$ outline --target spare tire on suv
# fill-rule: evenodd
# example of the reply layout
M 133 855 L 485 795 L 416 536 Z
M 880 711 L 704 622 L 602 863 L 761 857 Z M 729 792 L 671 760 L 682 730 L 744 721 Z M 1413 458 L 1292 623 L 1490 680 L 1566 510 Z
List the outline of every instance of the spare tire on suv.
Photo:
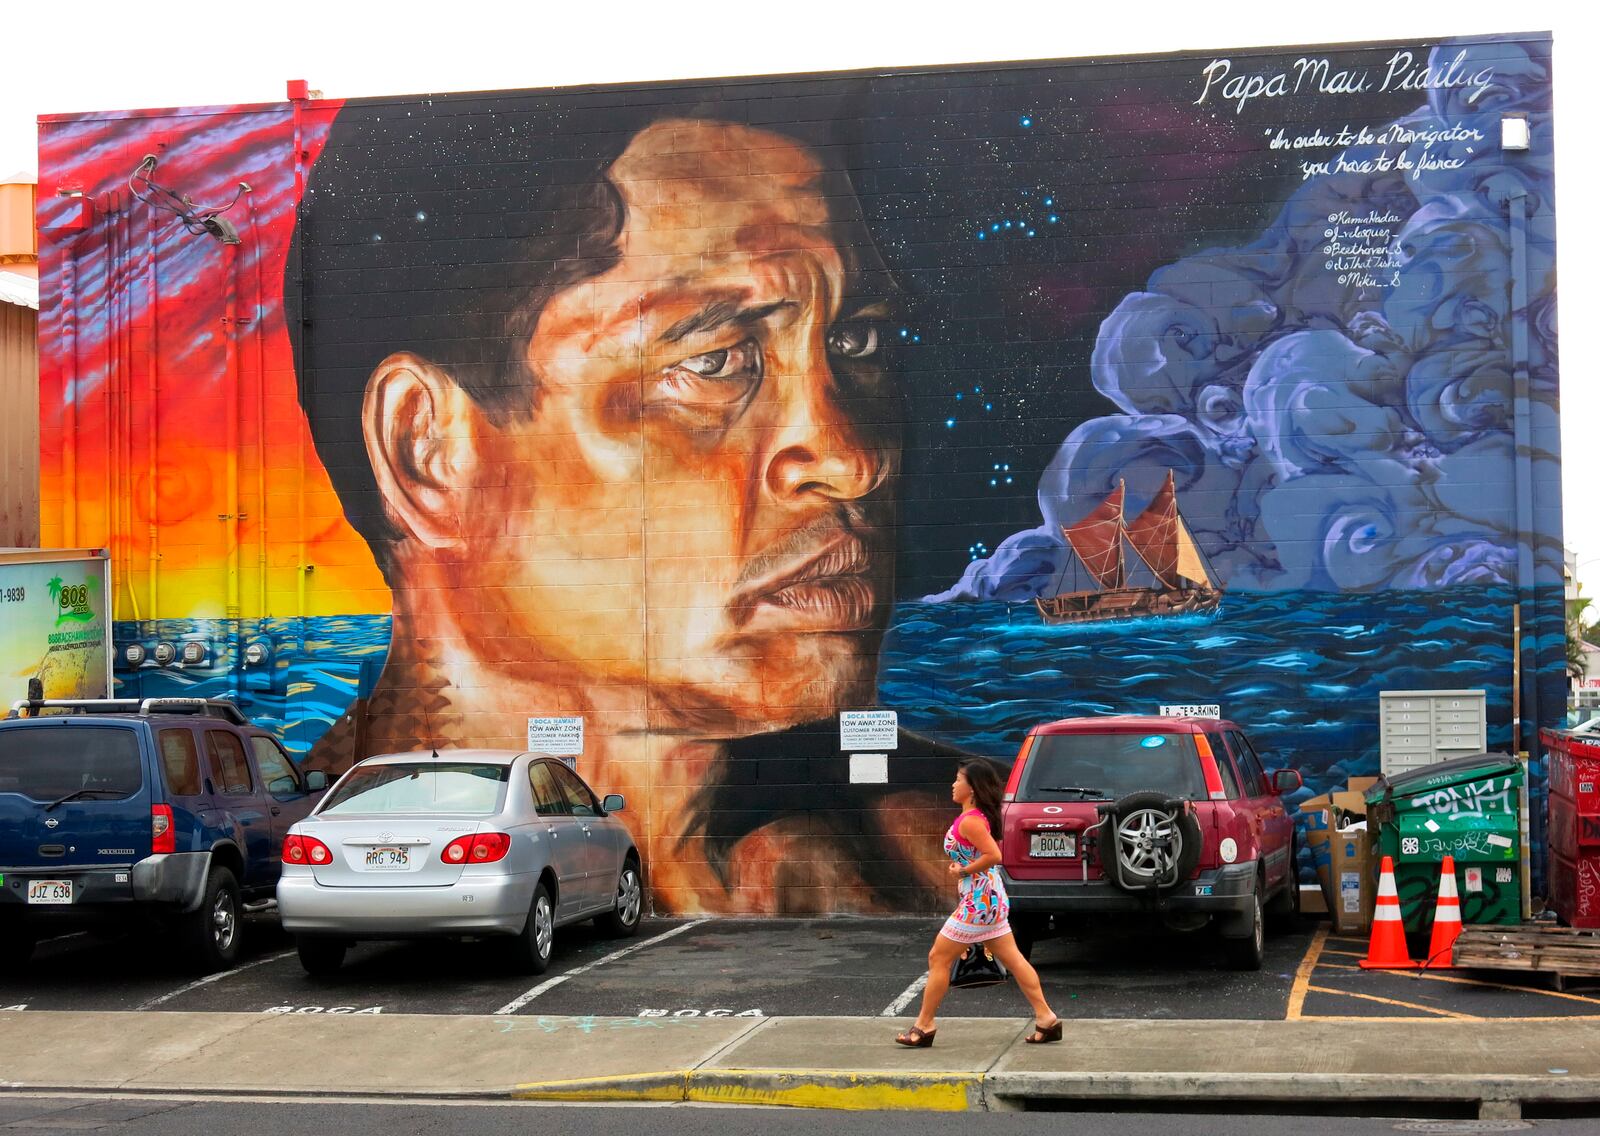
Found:
M 1098 839 L 1102 869 L 1109 882 L 1127 891 L 1167 890 L 1187 881 L 1198 863 L 1202 847 L 1201 829 L 1187 801 L 1158 791 L 1143 790 L 1129 794 L 1101 809 L 1102 817 Z

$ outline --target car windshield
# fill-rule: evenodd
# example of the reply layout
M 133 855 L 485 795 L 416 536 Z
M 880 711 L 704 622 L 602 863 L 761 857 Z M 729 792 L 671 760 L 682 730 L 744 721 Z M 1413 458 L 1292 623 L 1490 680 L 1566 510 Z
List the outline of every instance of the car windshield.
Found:
M 331 791 L 317 814 L 321 816 L 361 814 L 419 814 L 446 813 L 488 815 L 500 811 L 511 772 L 508 765 L 420 761 L 413 763 L 378 764 L 356 768 Z
M 1154 790 L 1182 799 L 1206 799 L 1207 794 L 1191 734 L 1153 731 L 1148 733 L 1084 733 L 1036 735 L 1017 796 L 1022 801 L 1114 800 L 1140 790 Z
M 17 793 L 37 801 L 55 801 L 78 793 L 82 798 L 107 800 L 130 797 L 141 789 L 143 780 L 138 744 L 133 729 L 121 727 L 43 726 L 0 730 L 0 793 Z

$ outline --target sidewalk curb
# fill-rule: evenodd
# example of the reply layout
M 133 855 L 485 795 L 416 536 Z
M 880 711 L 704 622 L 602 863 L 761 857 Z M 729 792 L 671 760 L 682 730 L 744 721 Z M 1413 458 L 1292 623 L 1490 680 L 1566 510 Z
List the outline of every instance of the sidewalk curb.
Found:
M 824 1070 L 703 1068 L 616 1077 L 530 1083 L 517 1086 L 510 1095 L 517 1100 L 613 1102 L 671 1101 L 844 1110 L 985 1111 L 994 1106 L 985 1100 L 983 1073 L 854 1073 Z
M 1302 1104 L 1368 1102 L 1410 1102 L 1476 1104 L 1485 1111 L 1533 1103 L 1600 1104 L 1600 1081 L 1584 1077 L 1521 1075 L 1489 1076 L 1450 1074 L 1253 1073 L 1233 1074 L 1168 1072 L 1152 1073 L 1001 1072 L 990 1072 L 985 1079 L 986 1094 L 1003 1099 L 1068 1101 L 1205 1099 L 1277 1103 L 1292 1101 Z

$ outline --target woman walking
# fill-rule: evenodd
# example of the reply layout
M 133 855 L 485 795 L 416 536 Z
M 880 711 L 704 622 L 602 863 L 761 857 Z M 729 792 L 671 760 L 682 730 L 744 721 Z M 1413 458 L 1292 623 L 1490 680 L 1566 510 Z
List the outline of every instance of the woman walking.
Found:
M 1002 784 L 996 770 L 988 761 L 972 760 L 961 767 L 952 786 L 952 800 L 964 808 L 945 836 L 944 849 L 952 861 L 948 871 L 959 880 L 959 905 L 940 931 L 928 955 L 929 969 L 921 1009 L 912 1027 L 894 1038 L 898 1044 L 914 1047 L 931 1047 L 936 1033 L 935 1015 L 948 990 L 951 966 L 973 943 L 982 943 L 1010 971 L 1034 1011 L 1035 1028 L 1025 1041 L 1036 1044 L 1062 1040 L 1062 1023 L 1045 1000 L 1037 973 L 1022 955 L 1009 928 L 1009 902 L 996 869 L 1002 858 L 997 841 L 1001 833 Z

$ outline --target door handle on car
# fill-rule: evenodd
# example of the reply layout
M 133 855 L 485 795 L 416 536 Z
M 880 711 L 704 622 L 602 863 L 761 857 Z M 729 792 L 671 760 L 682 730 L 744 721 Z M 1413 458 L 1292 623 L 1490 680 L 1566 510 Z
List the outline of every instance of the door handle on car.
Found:
M 281 815 L 281 810 L 278 806 L 273 806 L 270 810 L 272 815 L 275 816 Z

